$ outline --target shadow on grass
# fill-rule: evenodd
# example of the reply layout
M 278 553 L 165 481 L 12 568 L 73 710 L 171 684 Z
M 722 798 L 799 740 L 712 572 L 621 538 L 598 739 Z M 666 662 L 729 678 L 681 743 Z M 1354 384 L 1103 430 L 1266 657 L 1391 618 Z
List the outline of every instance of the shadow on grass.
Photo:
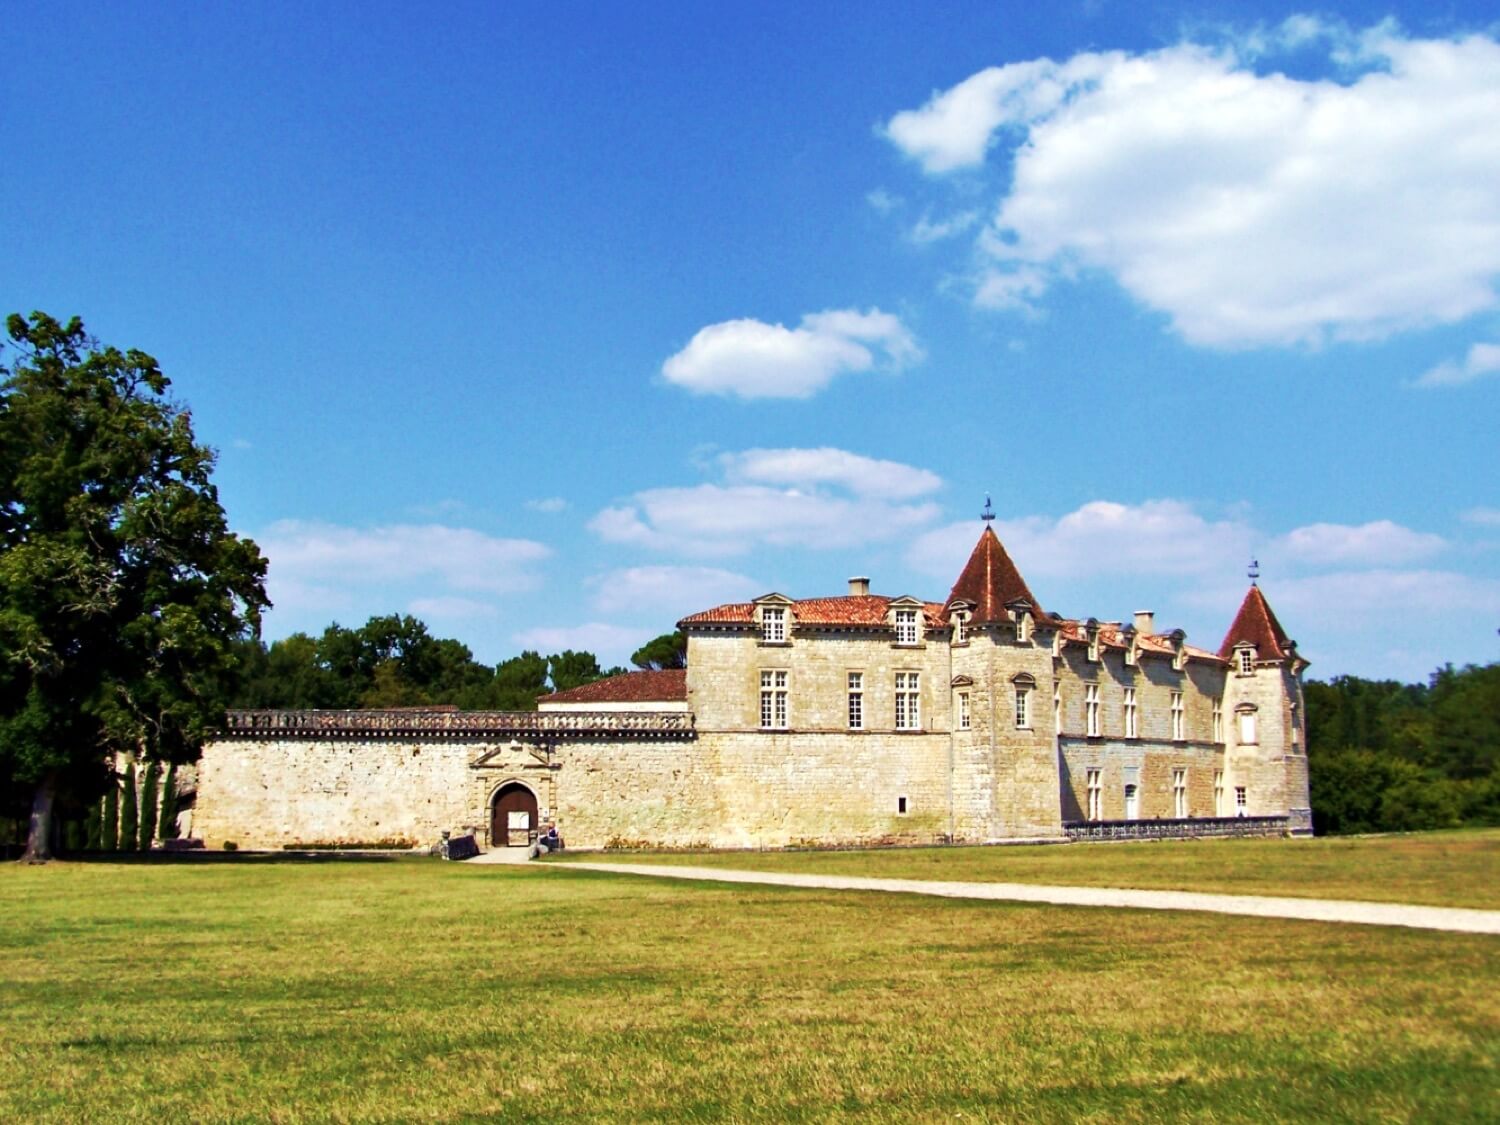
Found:
M 402 852 L 388 853 L 349 851 L 279 851 L 275 852 L 194 850 L 178 852 L 107 852 L 63 853 L 53 857 L 58 862 L 90 864 L 165 866 L 213 864 L 246 865 L 361 863 L 393 863 L 408 860 L 421 860 L 435 858 Z

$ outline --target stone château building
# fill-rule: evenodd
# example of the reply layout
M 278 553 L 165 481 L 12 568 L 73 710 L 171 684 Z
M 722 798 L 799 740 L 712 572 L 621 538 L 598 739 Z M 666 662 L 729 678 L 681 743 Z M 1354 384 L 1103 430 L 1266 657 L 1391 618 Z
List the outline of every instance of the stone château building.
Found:
M 537 712 L 235 712 L 203 753 L 193 830 L 213 848 L 231 840 L 242 847 L 433 842 L 443 830 L 475 829 L 485 846 L 523 846 L 542 820 L 555 819 L 571 846 L 768 847 L 809 844 L 1055 839 L 1065 837 L 1311 832 L 1300 675 L 1307 666 L 1253 582 L 1218 651 L 1193 647 L 1179 630 L 1160 634 L 1149 611 L 1128 622 L 1067 619 L 1045 612 L 988 524 L 944 603 L 871 594 L 867 578 L 851 578 L 847 595 L 796 600 L 777 593 L 692 614 L 678 624 L 688 638 L 686 670 L 626 674 L 541 699 Z

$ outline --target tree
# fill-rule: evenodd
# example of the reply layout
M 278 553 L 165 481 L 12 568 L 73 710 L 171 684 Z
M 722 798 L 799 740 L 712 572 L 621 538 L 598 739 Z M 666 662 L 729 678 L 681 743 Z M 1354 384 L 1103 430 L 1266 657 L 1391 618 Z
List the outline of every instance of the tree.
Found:
M 217 715 L 240 640 L 257 633 L 264 596 L 265 561 L 254 543 L 230 533 L 211 478 L 215 454 L 195 441 L 189 413 L 166 397 L 170 384 L 151 355 L 98 345 L 76 317 L 64 324 L 40 312 L 6 319 L 15 362 L 0 369 L 0 753 L 0 784 L 29 787 L 33 794 L 25 860 L 48 858 L 53 805 L 59 796 L 90 801 L 102 783 L 101 763 L 116 750 L 159 761 L 188 760 Z
M 127 766 L 123 782 L 123 789 L 120 809 L 119 846 L 122 851 L 137 851 L 139 822 L 137 777 L 135 765 L 132 761 Z
M 101 850 L 108 852 L 119 850 L 119 785 L 117 779 L 110 777 L 103 799 L 103 815 L 101 841 Z
M 681 669 L 686 667 L 687 651 L 687 638 L 680 630 L 672 633 L 662 635 L 648 642 L 632 654 L 631 661 L 638 669 L 649 670 Z
M 599 667 L 596 655 L 586 651 L 565 650 L 548 658 L 548 668 L 553 692 L 564 691 L 593 682 L 604 677 L 607 673 Z
M 138 840 L 138 850 L 149 851 L 155 834 L 158 811 L 158 781 L 160 773 L 160 764 L 155 762 L 149 762 L 144 765 L 139 815 Z
M 520 711 L 537 710 L 537 697 L 547 691 L 548 660 L 536 652 L 527 649 L 519 656 L 500 663 L 495 670 L 496 689 L 494 706 L 497 710 Z
M 177 812 L 178 795 L 177 790 L 177 765 L 171 762 L 168 767 L 163 784 L 157 835 L 163 841 L 178 839 Z

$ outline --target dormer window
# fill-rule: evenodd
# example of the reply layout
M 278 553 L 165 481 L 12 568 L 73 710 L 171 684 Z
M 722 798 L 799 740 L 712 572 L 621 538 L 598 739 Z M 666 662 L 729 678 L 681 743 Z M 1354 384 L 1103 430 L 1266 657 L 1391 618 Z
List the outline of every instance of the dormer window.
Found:
M 1022 643 L 1026 642 L 1030 636 L 1030 615 L 1024 612 L 1019 612 L 1016 617 L 1015 626 L 1016 641 Z
M 787 611 L 784 606 L 768 606 L 762 608 L 761 615 L 762 638 L 765 643 L 781 644 L 786 642 L 786 619 Z
M 1247 646 L 1237 649 L 1238 670 L 1241 675 L 1251 675 L 1254 670 L 1255 650 Z
M 894 622 L 897 645 L 916 645 L 918 641 L 917 611 L 913 609 L 897 609 L 894 613 Z
M 953 615 L 953 644 L 968 644 L 967 628 L 968 614 L 961 611 Z

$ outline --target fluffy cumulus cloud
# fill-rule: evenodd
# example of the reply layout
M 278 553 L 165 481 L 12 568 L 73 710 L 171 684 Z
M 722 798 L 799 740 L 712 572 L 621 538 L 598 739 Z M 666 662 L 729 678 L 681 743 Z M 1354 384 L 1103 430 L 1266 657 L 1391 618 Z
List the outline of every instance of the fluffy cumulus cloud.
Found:
M 646 490 L 598 513 L 588 526 L 605 541 L 706 556 L 735 555 L 761 545 L 832 548 L 898 538 L 929 524 L 938 516 L 938 505 L 918 498 L 940 487 L 941 479 L 925 470 L 895 462 L 877 460 L 831 448 L 812 449 L 751 450 L 718 458 L 725 481 Z
M 662 374 L 667 381 L 697 393 L 750 398 L 809 398 L 839 375 L 880 369 L 895 371 L 922 359 L 922 351 L 911 333 L 896 316 L 873 308 L 867 312 L 836 310 L 807 314 L 794 329 L 753 319 L 736 319 L 707 326 L 697 332 L 686 346 L 663 363 Z
M 1356 526 L 1325 523 L 1318 523 L 1294 529 L 1271 548 L 1292 561 L 1310 564 L 1342 564 L 1385 565 L 1410 562 L 1429 557 L 1443 550 L 1447 545 L 1443 538 L 1434 534 L 1415 531 L 1388 520 L 1379 520 Z
M 995 523 L 995 531 L 1026 575 L 1045 579 L 1076 578 L 1113 574 L 1200 575 L 1240 568 L 1249 556 L 1253 534 L 1249 525 L 1234 519 L 1212 520 L 1201 515 L 1185 502 L 1162 498 L 1134 505 L 1098 500 L 1059 517 L 1035 516 Z M 955 577 L 973 546 L 975 534 L 972 520 L 939 528 L 916 538 L 906 557 L 911 568 L 938 577 Z
M 587 584 L 593 591 L 593 608 L 604 615 L 629 615 L 635 618 L 659 621 L 664 632 L 671 622 L 711 605 L 747 600 L 765 591 L 755 580 L 745 575 L 719 568 L 701 566 L 651 565 L 617 569 L 589 580 Z
M 1298 16 L 1274 32 L 1211 46 L 1188 42 L 1147 53 L 1089 52 L 1058 62 L 1042 59 L 989 68 L 888 121 L 884 132 L 895 145 L 933 175 L 1003 163 L 1010 173 L 1007 189 L 979 242 L 988 265 L 977 289 L 978 301 L 999 306 L 1032 306 L 1058 280 L 1081 269 L 1103 271 L 1198 345 L 1241 347 L 1380 337 L 1409 327 L 1458 321 L 1496 305 L 1500 255 L 1500 132 L 1500 43 L 1482 34 L 1443 40 L 1407 38 L 1386 24 L 1361 35 Z M 1318 51 L 1333 80 L 1301 80 L 1259 65 L 1266 51 Z M 1459 378 L 1472 378 L 1472 359 L 1453 368 Z M 1481 350 L 1477 367 L 1493 361 Z
M 318 631 L 336 618 L 358 621 L 371 614 L 399 609 L 436 621 L 463 621 L 489 616 L 496 612 L 489 598 L 526 591 L 540 585 L 539 565 L 552 553 L 545 545 L 531 540 L 494 537 L 473 529 L 436 524 L 397 524 L 367 528 L 292 520 L 276 522 L 254 537 L 269 561 L 268 590 L 274 604 L 268 627 L 272 636 L 298 629 Z
M 1469 383 L 1500 372 L 1500 344 L 1486 343 L 1474 343 L 1462 359 L 1445 361 L 1424 372 L 1415 382 L 1417 386 L 1430 388 L 1452 386 Z

